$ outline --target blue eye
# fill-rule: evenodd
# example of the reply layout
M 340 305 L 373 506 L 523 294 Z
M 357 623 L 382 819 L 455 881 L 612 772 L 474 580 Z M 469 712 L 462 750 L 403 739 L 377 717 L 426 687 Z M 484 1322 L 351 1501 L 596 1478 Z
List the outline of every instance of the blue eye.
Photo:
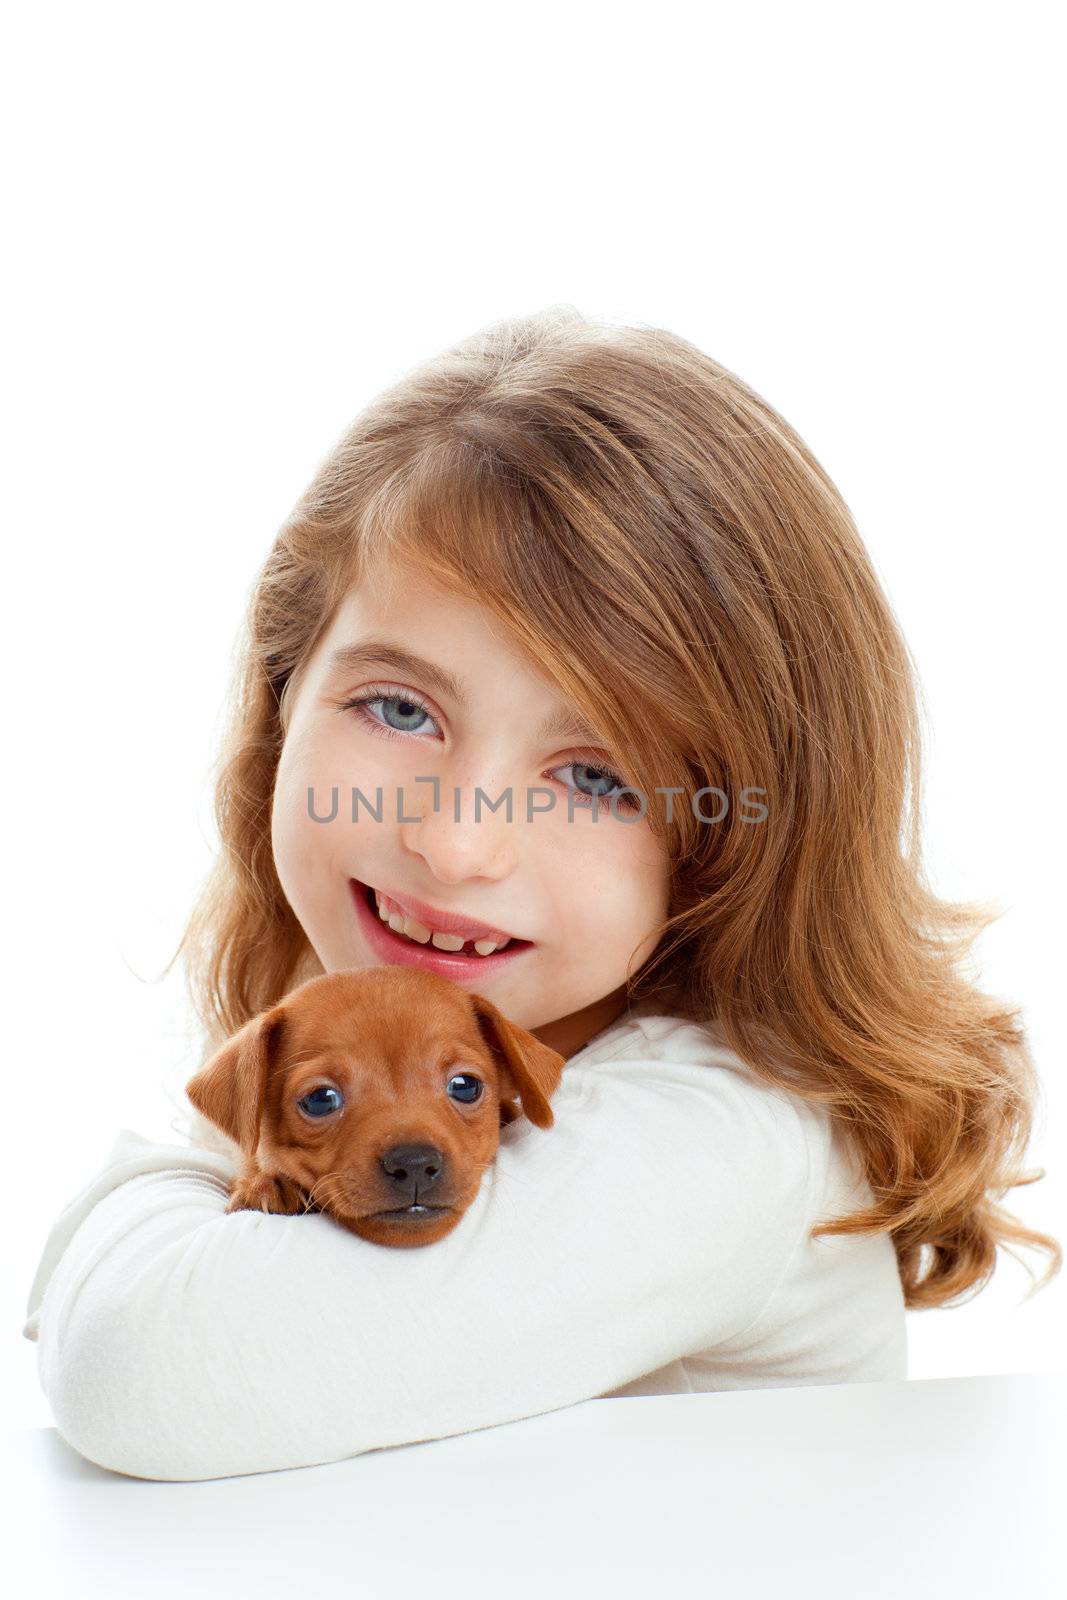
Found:
M 484 1086 L 481 1080 L 474 1075 L 463 1073 L 455 1074 L 449 1079 L 446 1092 L 453 1098 L 465 1104 L 474 1103 L 481 1097 Z
M 425 731 L 424 722 L 434 720 L 423 702 L 412 693 L 373 691 L 348 699 L 342 705 L 341 710 L 356 710 L 375 730 L 393 734 L 420 733 Z M 370 711 L 370 707 L 390 709 Z
M 557 770 L 571 769 L 574 776 L 575 792 L 587 800 L 596 799 L 607 799 L 628 787 L 622 778 L 609 769 L 602 766 L 585 763 L 578 760 L 573 760 Z
M 340 1110 L 344 1103 L 343 1097 L 339 1090 L 330 1085 L 322 1085 L 305 1095 L 298 1103 L 298 1107 L 312 1118 L 320 1118 L 331 1115 Z

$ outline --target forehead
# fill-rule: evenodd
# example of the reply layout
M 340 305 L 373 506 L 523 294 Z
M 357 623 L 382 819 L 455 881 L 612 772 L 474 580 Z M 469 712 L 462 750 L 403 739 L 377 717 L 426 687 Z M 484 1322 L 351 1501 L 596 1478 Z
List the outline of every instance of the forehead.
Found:
M 335 974 L 312 983 L 286 1000 L 283 1052 L 290 1065 L 329 1052 L 387 1065 L 409 1062 L 433 1063 L 462 1052 L 485 1055 L 486 1046 L 466 993 L 432 974 L 405 967 L 390 967 Z
M 460 1052 L 483 1054 L 486 1046 L 474 1021 L 457 1014 L 446 1026 L 438 1019 L 401 1013 L 385 1013 L 376 1008 L 353 1008 L 346 1016 L 310 1017 L 298 1009 L 291 1014 L 286 1035 L 285 1054 L 294 1065 L 301 1056 L 335 1053 L 384 1064 L 401 1063 L 416 1057 L 421 1063 L 441 1061 Z
M 363 575 L 350 587 L 339 604 L 328 634 L 333 643 L 339 635 L 356 639 L 372 632 L 387 631 L 418 649 L 421 645 L 428 651 L 435 645 L 451 648 L 469 641 L 468 649 L 499 652 L 513 656 L 516 664 L 521 662 L 520 654 L 493 613 L 474 597 L 453 590 L 411 565 L 389 558 L 369 566 Z

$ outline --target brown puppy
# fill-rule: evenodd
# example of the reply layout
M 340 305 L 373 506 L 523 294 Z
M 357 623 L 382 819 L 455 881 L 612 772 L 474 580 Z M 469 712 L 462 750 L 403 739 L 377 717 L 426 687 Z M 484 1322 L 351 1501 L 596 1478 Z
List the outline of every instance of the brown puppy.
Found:
M 231 1190 L 228 1212 L 251 1208 L 285 1215 L 320 1209 L 369 1242 L 401 1246 L 430 1244 L 450 1233 L 479 1190 L 482 1173 L 495 1157 L 501 1126 L 523 1113 L 540 1128 L 553 1126 L 549 1101 L 561 1078 L 565 1058 L 504 1017 L 491 1002 L 434 973 L 400 964 L 325 974 L 309 981 L 239 1029 L 186 1086 L 191 1103 L 241 1147 L 245 1163 Z

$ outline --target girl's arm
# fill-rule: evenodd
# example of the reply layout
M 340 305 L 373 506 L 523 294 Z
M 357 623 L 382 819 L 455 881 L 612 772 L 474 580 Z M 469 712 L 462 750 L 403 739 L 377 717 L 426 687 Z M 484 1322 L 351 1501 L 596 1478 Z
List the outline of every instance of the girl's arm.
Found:
M 105 1170 L 69 1206 L 52 1229 L 31 1294 L 25 1334 L 39 1340 L 39 1372 L 60 1432 L 79 1452 L 105 1467 L 145 1479 L 191 1480 L 298 1467 L 501 1424 L 605 1394 L 674 1360 L 736 1336 L 760 1317 L 807 1227 L 816 1180 L 812 1116 L 806 1107 L 735 1072 L 703 1064 L 633 1058 L 567 1070 L 552 1103 L 556 1125 L 544 1131 L 521 1119 L 502 1130 L 500 1148 L 476 1199 L 453 1232 L 434 1245 L 404 1249 L 371 1245 L 318 1212 L 292 1217 L 225 1211 L 231 1167 L 226 1157 L 198 1148 L 152 1144 L 124 1130 Z

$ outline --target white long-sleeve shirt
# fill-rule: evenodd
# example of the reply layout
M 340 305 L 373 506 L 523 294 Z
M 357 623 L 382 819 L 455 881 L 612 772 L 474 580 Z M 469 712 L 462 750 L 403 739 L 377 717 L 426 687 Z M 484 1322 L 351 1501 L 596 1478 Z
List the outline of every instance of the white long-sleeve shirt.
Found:
M 571 1056 L 552 1102 L 555 1126 L 542 1130 L 523 1117 L 506 1126 L 476 1198 L 451 1233 L 436 1243 L 407 1251 L 369 1243 L 320 1213 L 285 1217 L 247 1211 L 225 1214 L 235 1148 L 195 1112 L 190 1145 L 159 1144 L 123 1128 L 102 1171 L 67 1205 L 48 1236 L 29 1297 L 24 1335 L 38 1341 L 38 1371 L 60 1434 L 79 1452 L 107 1468 L 147 1479 L 192 1480 L 299 1467 L 502 1424 L 598 1397 L 906 1378 L 905 1308 L 894 1248 L 888 1235 L 808 1237 L 813 1224 L 872 1203 L 860 1160 L 824 1111 L 785 1090 L 768 1088 L 707 1031 L 675 1017 L 630 1013 Z

